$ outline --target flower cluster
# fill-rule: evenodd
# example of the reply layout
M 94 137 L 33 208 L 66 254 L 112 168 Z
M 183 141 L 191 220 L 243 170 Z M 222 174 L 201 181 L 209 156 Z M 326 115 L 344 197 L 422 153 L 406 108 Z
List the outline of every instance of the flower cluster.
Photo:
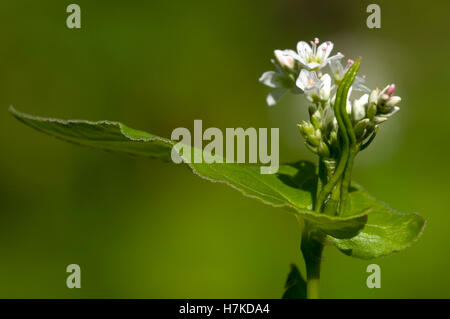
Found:
M 303 41 L 297 43 L 297 52 L 290 50 L 275 50 L 272 62 L 277 70 L 265 72 L 258 81 L 274 89 L 267 95 L 267 102 L 269 106 L 276 104 L 285 93 L 290 92 L 297 94 L 303 93 L 310 104 L 309 109 L 310 121 L 302 121 L 299 125 L 300 132 L 305 138 L 307 147 L 322 158 L 337 158 L 339 150 L 338 135 L 338 124 L 333 111 L 337 88 L 354 61 L 349 59 L 345 65 L 342 64 L 343 54 L 338 52 L 336 55 L 330 56 L 333 49 L 333 43 L 329 41 L 319 44 L 319 39 L 315 38 L 310 44 Z M 401 101 L 400 97 L 394 96 L 395 84 L 388 85 L 382 90 L 377 88 L 371 90 L 365 86 L 365 78 L 357 76 L 354 81 L 348 93 L 346 109 L 352 123 L 356 139 L 361 144 L 372 137 L 376 132 L 377 126 L 399 110 L 397 104 Z M 364 92 L 359 98 L 351 99 L 351 93 L 357 91 Z M 329 66 L 330 74 L 324 73 L 322 69 Z

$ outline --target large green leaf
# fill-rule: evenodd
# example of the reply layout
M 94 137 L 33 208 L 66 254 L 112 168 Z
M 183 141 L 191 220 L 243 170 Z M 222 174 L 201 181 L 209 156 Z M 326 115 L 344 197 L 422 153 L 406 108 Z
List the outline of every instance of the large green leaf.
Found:
M 278 174 L 261 174 L 259 167 L 230 163 L 225 164 L 217 163 L 208 164 L 204 163 L 187 163 L 193 172 L 199 176 L 211 181 L 224 183 L 238 190 L 246 196 L 258 199 L 267 204 L 277 207 L 285 207 L 308 222 L 312 226 L 323 232 L 336 238 L 351 238 L 359 233 L 367 221 L 367 207 L 359 211 L 355 210 L 352 215 L 341 217 L 330 216 L 316 213 L 311 210 L 316 181 L 314 165 L 308 162 L 299 162 L 292 164 L 280 166 Z M 63 140 L 77 144 L 98 148 L 105 150 L 169 160 L 174 142 L 148 133 L 132 129 L 120 123 L 107 121 L 93 122 L 78 120 L 63 120 L 30 116 L 20 112 L 11 107 L 10 111 L 17 119 L 34 128 Z M 212 155 L 204 153 L 205 158 Z M 186 155 L 179 154 L 183 159 Z M 201 150 L 192 150 L 197 153 Z
M 351 207 L 347 211 L 354 209 L 358 210 L 364 207 L 372 207 L 368 221 L 363 230 L 356 236 L 350 239 L 338 239 L 330 237 L 331 241 L 335 244 L 337 248 L 346 254 L 355 257 L 365 259 L 371 259 L 389 255 L 407 248 L 419 239 L 426 225 L 426 221 L 419 213 L 401 213 L 397 212 L 384 203 L 378 201 L 365 191 L 360 185 L 353 183 L 350 198 L 350 203 Z
M 259 167 L 248 166 L 240 164 L 200 163 L 187 163 L 193 172 L 199 176 L 211 181 L 224 183 L 238 190 L 246 196 L 258 199 L 267 204 L 277 207 L 286 207 L 318 229 L 329 236 L 329 241 L 335 244 L 344 253 L 354 257 L 369 259 L 388 255 L 406 248 L 419 238 L 425 226 L 425 220 L 418 214 L 398 213 L 372 197 L 358 185 L 353 183 L 346 212 L 343 218 L 314 213 L 311 209 L 316 185 L 315 166 L 311 163 L 303 161 L 291 164 L 281 165 L 277 174 L 267 175 L 260 174 Z M 161 159 L 167 161 L 171 160 L 171 152 L 174 142 L 148 133 L 132 129 L 120 123 L 107 121 L 93 122 L 77 120 L 63 120 L 35 117 L 18 112 L 13 108 L 9 108 L 14 116 L 31 127 L 66 141 L 105 150 Z

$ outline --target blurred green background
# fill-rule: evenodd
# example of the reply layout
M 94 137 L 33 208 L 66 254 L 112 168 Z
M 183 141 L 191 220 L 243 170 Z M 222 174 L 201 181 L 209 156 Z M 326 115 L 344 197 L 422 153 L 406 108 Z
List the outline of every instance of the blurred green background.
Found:
M 283 162 L 312 157 L 304 146 L 296 125 L 306 114 L 302 97 L 289 97 L 273 108 L 266 107 L 265 98 L 268 90 L 257 81 L 262 72 L 271 69 L 270 58 L 274 49 L 295 48 L 296 41 L 318 38 L 335 42 L 335 52 L 341 51 L 348 57 L 363 56 L 362 74 L 366 74 L 371 88 L 395 82 L 403 99 L 400 112 L 383 126 L 372 147 L 358 157 L 354 178 L 379 199 L 400 211 L 421 213 L 429 219 L 424 235 L 413 247 L 399 254 L 373 261 L 352 259 L 331 248 L 326 248 L 322 276 L 322 296 L 326 298 L 450 298 L 450 251 L 448 243 L 450 216 L 448 205 L 450 170 L 448 166 L 450 129 L 448 96 L 450 80 L 449 1 L 434 1 L 433 5 L 418 1 L 248 1 L 238 0 L 216 1 L 8 1 L 0 3 L 0 147 L 0 298 L 280 298 L 291 262 L 302 263 L 299 251 L 300 234 L 293 216 L 249 198 L 224 185 L 214 185 L 195 176 L 184 167 L 146 159 L 137 159 L 71 145 L 34 131 L 15 120 L 7 111 L 9 104 L 26 113 L 52 117 L 119 120 L 132 127 L 168 137 L 175 127 L 193 128 L 193 119 L 202 119 L 204 127 L 280 127 L 281 142 L 280 157 Z M 78 2 L 82 11 L 82 30 L 71 30 L 66 27 L 66 5 Z M 82 272 L 82 288 L 70 290 L 65 285 L 67 264 L 80 264 Z M 371 30 L 366 27 L 366 7 L 370 2 L 381 5 L 381 29 Z M 381 289 L 368 289 L 366 267 L 372 263 L 380 264 L 382 271 Z

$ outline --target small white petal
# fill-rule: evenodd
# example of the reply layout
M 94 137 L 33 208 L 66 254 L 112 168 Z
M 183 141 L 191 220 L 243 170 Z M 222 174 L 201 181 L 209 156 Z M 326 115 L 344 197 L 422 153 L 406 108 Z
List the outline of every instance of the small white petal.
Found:
M 328 57 L 329 56 L 334 46 L 332 42 L 328 41 L 323 43 L 317 48 L 317 52 L 316 54 L 319 59 L 320 57 L 320 60 L 325 62 L 326 65 Z
M 395 106 L 388 115 L 391 116 L 398 112 L 400 109 L 398 106 Z
M 334 94 L 330 100 L 331 105 L 333 105 L 334 106 L 336 98 L 336 94 Z
M 346 110 L 348 114 L 351 114 L 352 106 L 350 101 L 350 97 L 353 89 L 353 87 L 350 87 L 350 90 L 349 88 L 347 97 L 346 106 Z
M 316 70 L 320 68 L 323 65 L 316 62 L 310 62 L 311 63 L 307 63 L 305 66 L 310 70 Z
M 344 69 L 341 63 L 340 58 L 337 58 L 333 59 L 329 59 L 328 62 L 330 66 L 331 72 L 332 70 L 333 75 L 336 80 L 340 81 L 343 79 L 344 73 Z
M 401 98 L 398 96 L 393 96 L 388 100 L 389 101 L 385 104 L 391 107 L 393 107 L 397 105 L 399 102 L 400 104 Z
M 340 60 L 345 57 L 344 56 L 342 53 L 339 52 L 335 55 L 327 58 L 329 59 L 326 60 L 331 61 Z
M 376 116 L 375 115 L 374 120 L 376 124 L 380 124 L 384 122 L 389 118 L 385 116 Z
M 369 101 L 370 104 L 377 104 L 378 102 L 379 95 L 379 91 L 378 89 L 374 89 L 370 94 Z
M 321 80 L 323 84 L 323 85 L 320 91 L 320 96 L 322 100 L 328 100 L 330 95 L 331 87 L 331 78 L 329 74 L 326 74 L 322 76 Z
M 313 53 L 312 49 L 309 44 L 303 41 L 301 41 L 297 43 L 297 50 L 299 58 L 299 60 L 302 64 L 306 65 L 307 62 L 312 55 Z
M 296 82 L 296 84 L 301 90 L 302 88 L 303 92 L 308 85 L 309 77 L 309 73 L 307 70 L 303 69 L 302 69 L 298 78 Z
M 379 96 L 380 94 L 380 96 L 384 94 L 391 85 L 388 85 L 380 92 Z
M 259 82 L 263 83 L 263 84 L 273 88 L 276 87 L 273 83 L 273 78 L 276 73 L 275 71 L 266 71 L 268 72 L 264 72 L 259 79 Z
M 272 106 L 276 104 L 280 99 L 287 91 L 286 89 L 282 88 L 278 88 L 273 90 L 267 95 L 266 101 L 269 106 Z
M 273 88 L 279 88 L 283 87 L 282 81 L 279 79 L 283 76 L 279 73 L 274 71 L 268 71 L 264 73 L 263 73 L 259 80 L 263 84 Z
M 368 87 L 364 85 L 365 81 L 366 80 L 362 77 L 358 76 L 357 75 L 354 81 L 353 86 L 356 92 L 357 91 L 358 91 L 370 93 L 371 91 Z
M 364 118 L 366 113 L 366 107 L 368 102 L 369 96 L 368 94 L 363 94 L 359 99 L 355 99 L 353 102 L 352 114 L 355 121 L 358 121 Z

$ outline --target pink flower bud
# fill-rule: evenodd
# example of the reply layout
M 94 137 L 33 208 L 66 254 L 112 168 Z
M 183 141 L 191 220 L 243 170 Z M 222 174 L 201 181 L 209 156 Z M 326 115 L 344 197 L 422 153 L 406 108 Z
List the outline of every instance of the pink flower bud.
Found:
M 390 96 L 394 93 L 396 88 L 395 84 L 391 84 L 387 90 L 386 93 L 387 94 Z

